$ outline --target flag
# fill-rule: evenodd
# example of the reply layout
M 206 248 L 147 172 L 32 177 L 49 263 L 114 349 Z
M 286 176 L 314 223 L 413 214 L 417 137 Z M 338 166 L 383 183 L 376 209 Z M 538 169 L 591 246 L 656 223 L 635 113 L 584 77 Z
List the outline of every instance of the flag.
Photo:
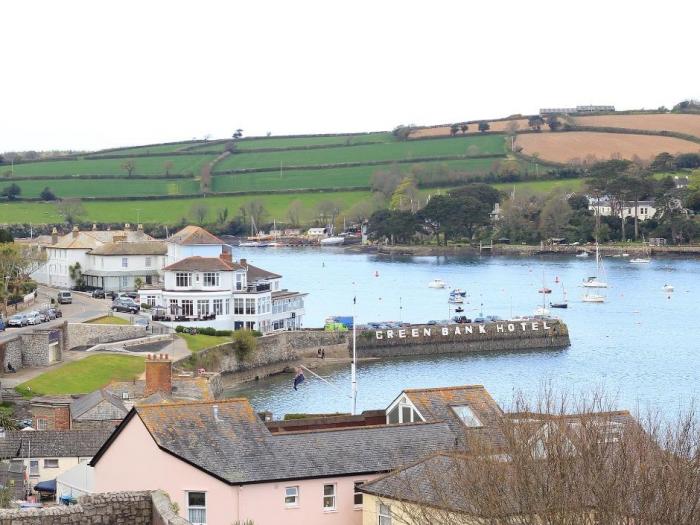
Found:
M 305 379 L 304 375 L 302 371 L 299 371 L 295 377 L 294 380 L 293 384 L 294 390 L 297 390 L 297 388 Z

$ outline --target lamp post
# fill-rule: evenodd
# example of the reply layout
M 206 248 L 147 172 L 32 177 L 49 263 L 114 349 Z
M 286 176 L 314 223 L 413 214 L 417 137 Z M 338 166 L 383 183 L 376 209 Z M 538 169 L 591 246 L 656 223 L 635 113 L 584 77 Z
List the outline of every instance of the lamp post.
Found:
M 352 401 L 351 414 L 356 416 L 357 394 L 356 362 L 356 285 L 354 282 L 355 288 L 355 294 L 353 298 L 353 308 L 352 312 L 353 324 L 352 358 L 351 371 L 351 397 Z

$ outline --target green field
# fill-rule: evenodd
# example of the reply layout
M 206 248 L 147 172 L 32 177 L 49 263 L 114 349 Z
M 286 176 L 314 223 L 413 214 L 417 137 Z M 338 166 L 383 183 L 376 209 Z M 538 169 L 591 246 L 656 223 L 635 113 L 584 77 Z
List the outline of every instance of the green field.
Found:
M 247 139 L 239 141 L 236 144 L 239 151 L 269 148 L 286 148 L 303 147 L 313 145 L 332 145 L 345 146 L 351 144 L 373 142 L 390 142 L 394 140 L 391 133 L 367 133 L 369 134 L 357 135 L 323 136 L 315 137 L 301 137 L 297 138 L 289 137 L 279 138 L 275 137 L 265 138 Z M 192 149 L 198 152 L 223 152 L 228 142 L 198 146 Z
M 196 194 L 200 192 L 199 181 L 194 179 L 115 179 L 105 178 L 104 180 L 94 179 L 69 179 L 29 180 L 16 182 L 22 190 L 21 197 L 26 198 L 37 198 L 45 187 L 49 187 L 58 198 L 85 197 L 83 196 L 102 197 L 160 195 L 173 195 Z M 3 184 L 0 178 L 0 189 L 11 182 Z
M 145 363 L 143 357 L 137 357 L 108 354 L 97 354 L 60 366 L 42 374 L 18 386 L 16 390 L 24 395 L 47 395 L 88 393 L 103 387 L 113 381 L 127 381 L 138 378 L 143 372 L 145 368 Z
M 190 142 L 167 143 L 169 144 L 153 145 L 139 146 L 128 148 L 122 148 L 108 151 L 96 152 L 90 155 L 92 156 L 113 155 L 149 154 L 154 154 L 165 153 L 183 150 L 187 148 L 197 146 L 198 142 L 188 141 Z
M 295 189 L 348 188 L 369 187 L 372 174 L 379 171 L 384 171 L 397 169 L 404 173 L 413 168 L 432 170 L 443 168 L 466 173 L 487 173 L 496 159 L 490 158 L 470 159 L 446 161 L 438 161 L 407 164 L 364 166 L 341 168 L 332 168 L 316 170 L 287 170 L 227 175 L 217 175 L 213 177 L 212 192 L 257 191 Z
M 474 154 L 505 154 L 505 143 L 502 135 L 479 135 L 444 139 L 381 143 L 361 146 L 355 146 L 309 150 L 296 150 L 261 153 L 239 153 L 229 156 L 215 167 L 215 172 L 245 168 L 269 168 L 276 171 L 281 166 L 296 166 L 345 163 L 351 162 L 386 161 L 426 157 Z
M 103 176 L 117 176 L 127 178 L 127 171 L 121 167 L 124 162 L 131 159 L 83 159 L 64 161 L 51 161 L 15 164 L 13 170 L 8 166 L 0 166 L 0 174 L 5 175 L 9 172 L 15 177 L 88 176 L 98 177 Z M 203 165 L 214 158 L 210 155 L 180 155 L 182 156 L 134 158 L 135 168 L 133 175 L 155 177 L 164 177 L 166 172 L 165 162 L 173 162 L 168 173 L 182 175 L 187 174 L 198 175 Z
M 130 325 L 129 321 L 123 318 L 117 316 L 111 315 L 107 315 L 85 322 L 85 324 L 99 324 L 122 325 Z

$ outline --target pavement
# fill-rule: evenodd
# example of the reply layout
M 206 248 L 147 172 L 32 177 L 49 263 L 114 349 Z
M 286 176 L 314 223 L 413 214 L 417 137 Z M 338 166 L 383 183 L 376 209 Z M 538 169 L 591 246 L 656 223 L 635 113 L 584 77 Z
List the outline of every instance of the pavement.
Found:
M 29 332 L 35 329 L 48 329 L 59 326 L 65 322 L 83 322 L 101 316 L 110 314 L 110 308 L 112 301 L 108 299 L 96 299 L 85 293 L 73 292 L 73 303 L 60 305 L 63 316 L 55 320 L 37 325 L 18 328 L 9 328 L 5 331 L 0 333 L 0 344 L 15 337 L 19 334 Z M 14 373 L 0 373 L 0 387 L 5 388 L 13 388 L 46 372 L 60 367 L 70 362 L 82 359 L 95 354 L 94 352 L 74 351 L 63 352 L 63 360 L 47 367 L 35 368 L 23 368 Z M 184 340 L 176 337 L 170 345 L 161 349 L 158 353 L 168 353 L 175 360 L 188 356 L 190 352 Z M 58 289 L 41 285 L 38 289 L 38 296 L 35 302 L 36 308 L 32 307 L 25 310 L 39 309 L 40 305 L 46 305 L 50 303 L 50 297 L 55 299 Z M 134 315 L 115 312 L 111 314 L 133 322 Z M 14 314 L 10 308 L 9 315 Z M 115 352 L 123 355 L 125 352 Z M 139 355 L 135 351 L 132 355 Z

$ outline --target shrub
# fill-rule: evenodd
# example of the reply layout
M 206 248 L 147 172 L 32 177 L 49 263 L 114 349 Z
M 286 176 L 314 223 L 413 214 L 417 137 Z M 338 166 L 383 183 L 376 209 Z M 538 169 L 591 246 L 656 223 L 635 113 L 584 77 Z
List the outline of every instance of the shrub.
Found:
M 150 310 L 151 309 L 151 305 L 147 303 L 141 303 L 140 305 L 142 309 L 146 310 Z
M 250 330 L 237 330 L 233 332 L 232 341 L 232 346 L 238 360 L 240 361 L 244 361 L 250 358 L 255 351 L 257 346 L 257 342 L 255 334 Z

